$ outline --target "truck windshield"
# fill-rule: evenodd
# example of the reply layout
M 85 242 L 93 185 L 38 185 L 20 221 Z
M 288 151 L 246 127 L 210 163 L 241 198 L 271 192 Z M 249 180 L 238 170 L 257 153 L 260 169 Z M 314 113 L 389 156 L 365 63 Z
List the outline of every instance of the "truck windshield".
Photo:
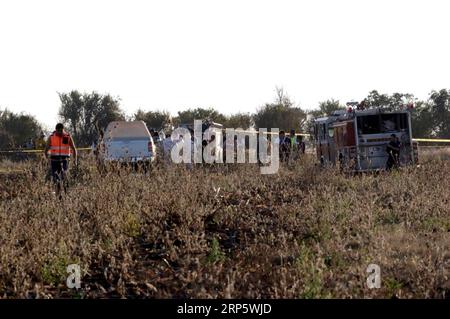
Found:
M 361 134 L 375 134 L 380 133 L 380 116 L 378 115 L 368 115 L 364 116 L 359 116 L 357 121 L 358 127 L 358 133 Z
M 377 134 L 397 132 L 399 131 L 406 130 L 408 126 L 407 114 L 403 113 L 392 113 L 388 114 L 380 114 L 374 115 L 358 116 L 357 125 L 358 123 L 358 134 Z

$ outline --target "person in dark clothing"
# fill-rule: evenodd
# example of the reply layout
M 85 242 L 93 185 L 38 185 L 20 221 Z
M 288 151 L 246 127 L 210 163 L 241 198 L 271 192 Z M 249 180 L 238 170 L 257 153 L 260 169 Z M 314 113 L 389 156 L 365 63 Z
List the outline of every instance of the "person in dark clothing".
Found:
M 61 174 L 67 171 L 68 167 L 68 161 L 72 154 L 73 155 L 76 163 L 77 157 L 77 151 L 71 135 L 66 132 L 62 123 L 57 123 L 55 130 L 50 136 L 47 142 L 44 152 L 45 157 L 48 158 L 50 152 L 50 159 L 52 171 L 52 175 L 55 182 L 61 178 Z
M 290 139 L 286 137 L 285 132 L 283 130 L 279 132 L 279 145 L 280 161 L 283 162 L 287 161 L 288 157 L 289 157 L 290 143 Z
M 299 135 L 297 137 L 297 143 L 299 151 L 299 154 L 303 155 L 304 153 L 305 155 L 306 146 L 304 141 L 303 140 L 303 136 Z
M 68 162 L 72 154 L 73 155 L 75 164 L 76 166 L 77 160 L 77 152 L 76 147 L 72 138 L 70 134 L 65 131 L 63 124 L 59 123 L 55 126 L 55 130 L 48 139 L 47 144 L 44 151 L 44 154 L 47 159 L 50 157 L 50 161 L 53 180 L 57 187 L 58 192 L 61 199 L 61 188 L 60 181 L 66 181 L 65 176 L 68 170 L 69 163 Z M 66 187 L 64 184 L 64 188 Z
M 400 147 L 401 145 L 398 139 L 395 134 L 392 134 L 390 140 L 390 141 L 387 146 L 387 149 L 388 157 L 386 169 L 391 170 L 394 166 L 395 168 L 399 167 L 399 163 Z

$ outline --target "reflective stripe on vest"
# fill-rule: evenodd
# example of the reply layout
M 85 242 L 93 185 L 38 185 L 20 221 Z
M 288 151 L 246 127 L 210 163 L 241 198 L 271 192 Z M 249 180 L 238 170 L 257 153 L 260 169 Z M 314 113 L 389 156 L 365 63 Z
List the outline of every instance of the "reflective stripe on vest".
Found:
M 50 147 L 49 151 L 52 157 L 53 156 L 70 156 L 71 154 L 71 148 L 69 144 L 70 135 L 65 133 L 62 134 L 62 136 L 58 136 L 55 132 L 50 137 Z

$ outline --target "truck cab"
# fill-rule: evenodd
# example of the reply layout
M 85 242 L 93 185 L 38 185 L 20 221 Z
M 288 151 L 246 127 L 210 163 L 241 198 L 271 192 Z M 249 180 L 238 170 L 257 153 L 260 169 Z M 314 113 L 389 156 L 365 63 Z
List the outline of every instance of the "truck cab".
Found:
M 314 123 L 314 136 L 318 158 L 322 164 L 341 165 L 353 171 L 372 171 L 385 169 L 388 158 L 388 154 L 386 148 L 391 135 L 395 135 L 401 143 L 399 163 L 402 167 L 417 162 L 417 149 L 412 140 L 410 112 L 406 110 L 388 111 L 380 109 L 355 110 L 350 108 L 346 111 L 337 111 L 330 116 L 316 119 Z

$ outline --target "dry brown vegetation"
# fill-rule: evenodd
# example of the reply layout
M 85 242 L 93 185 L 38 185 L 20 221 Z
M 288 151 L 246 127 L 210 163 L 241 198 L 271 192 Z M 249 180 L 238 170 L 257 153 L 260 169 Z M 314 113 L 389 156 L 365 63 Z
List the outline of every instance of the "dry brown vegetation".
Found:
M 60 202 L 51 192 L 52 186 L 45 182 L 43 166 L 33 161 L 21 166 L 23 173 L 2 171 L 0 184 L 0 297 L 51 298 L 96 298 L 100 297 L 157 298 L 385 298 L 450 298 L 450 160 L 444 155 L 440 157 L 433 155 L 423 159 L 421 167 L 374 175 L 346 176 L 331 169 L 321 170 L 309 159 L 305 159 L 292 167 L 282 167 L 277 175 L 261 176 L 257 166 L 247 165 L 186 170 L 179 166 L 168 169 L 156 169 L 147 175 L 123 172 L 100 175 L 90 160 L 84 159 L 67 195 Z M 82 267 L 82 288 L 77 291 L 66 288 L 66 266 L 76 262 Z M 366 268 L 373 262 L 381 267 L 381 289 L 368 289 Z

